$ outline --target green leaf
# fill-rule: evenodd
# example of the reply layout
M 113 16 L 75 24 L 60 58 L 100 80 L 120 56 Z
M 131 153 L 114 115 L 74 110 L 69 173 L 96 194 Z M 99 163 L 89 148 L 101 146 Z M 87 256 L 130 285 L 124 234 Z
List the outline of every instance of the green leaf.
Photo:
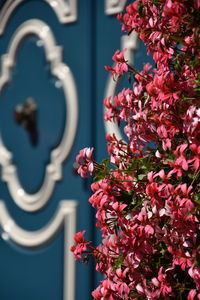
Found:
M 143 163 L 147 170 L 149 170 L 151 166 L 151 161 L 152 157 L 150 154 L 148 157 L 143 159 Z
M 133 199 L 133 197 L 132 193 L 130 194 L 124 191 L 125 192 L 122 192 L 120 196 L 117 197 L 117 200 L 123 203 L 128 204 L 128 205 L 132 203 Z
M 197 44 L 198 44 L 199 40 L 199 28 L 196 28 L 194 32 L 194 39 Z
M 104 179 L 107 174 L 107 172 L 105 171 L 100 171 L 96 173 L 93 179 L 93 182 L 97 182 L 103 179 L 103 177 Z
M 134 159 L 128 168 L 127 171 L 133 171 L 137 168 L 138 164 L 138 159 Z
M 107 168 L 110 162 L 110 159 L 109 158 L 105 158 L 107 159 L 103 159 L 101 162 L 101 165 Z
M 140 174 L 139 176 L 138 174 L 138 179 L 141 180 L 143 180 L 146 176 L 146 174 Z
M 190 60 L 190 63 L 192 67 L 196 67 L 199 63 L 199 61 L 198 54 L 194 55 Z
M 114 262 L 113 271 L 114 271 L 121 267 L 123 263 L 124 259 L 123 254 L 119 254 L 118 258 L 116 258 Z
M 157 5 L 155 6 L 159 6 L 163 5 L 163 3 L 159 1 L 156 0 L 152 0 L 152 4 Z
M 194 201 L 199 204 L 200 202 L 200 192 L 195 194 L 194 195 Z
M 145 8 L 142 2 L 143 1 L 139 1 L 138 6 L 138 13 L 140 17 L 145 17 L 146 15 Z

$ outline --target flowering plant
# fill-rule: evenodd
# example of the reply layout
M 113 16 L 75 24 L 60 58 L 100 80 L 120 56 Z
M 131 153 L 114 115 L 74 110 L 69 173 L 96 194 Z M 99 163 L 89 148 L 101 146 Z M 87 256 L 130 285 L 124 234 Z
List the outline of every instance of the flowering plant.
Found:
M 156 66 L 153 70 L 150 64 L 145 64 L 141 72 L 136 71 L 124 58 L 124 51 L 117 50 L 113 57 L 116 64 L 113 68 L 106 66 L 107 70 L 111 71 L 115 81 L 120 76 L 127 76 L 133 81 L 128 89 L 124 89 L 116 96 L 107 98 L 103 101 L 106 107 L 105 120 L 110 121 L 125 122 L 124 132 L 128 141 L 118 140 L 115 135 L 107 135 L 109 159 L 105 159 L 99 164 L 95 162 L 92 155 L 94 148 L 84 148 L 77 157 L 80 175 L 85 178 L 88 173 L 93 174 L 94 181 L 91 186 L 93 193 L 89 201 L 96 209 L 97 227 L 102 231 L 102 243 L 96 247 L 84 238 L 84 231 L 75 234 L 75 244 L 71 249 L 78 260 L 87 259 L 92 255 L 96 260 L 96 270 L 104 274 L 104 278 L 92 295 L 94 299 L 189 299 L 200 299 L 200 226 L 199 222 L 200 190 L 200 109 L 199 105 L 200 91 L 200 0 L 137 0 L 126 7 L 126 13 L 117 15 L 122 24 L 122 30 L 130 34 L 134 29 L 146 45 L 148 53 L 152 53 Z

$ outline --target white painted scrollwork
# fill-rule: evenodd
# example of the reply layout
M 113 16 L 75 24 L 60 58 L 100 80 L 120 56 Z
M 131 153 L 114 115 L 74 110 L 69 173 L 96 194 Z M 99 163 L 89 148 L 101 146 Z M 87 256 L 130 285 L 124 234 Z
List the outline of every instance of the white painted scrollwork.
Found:
M 18 179 L 17 168 L 13 163 L 12 158 L 12 153 L 6 148 L 0 134 L 0 163 L 2 166 L 2 179 L 7 182 L 9 190 L 16 204 L 25 211 L 36 211 L 44 206 L 52 194 L 56 181 L 60 180 L 62 176 L 62 164 L 68 155 L 72 147 L 76 133 L 78 112 L 77 95 L 75 83 L 69 67 L 62 62 L 62 48 L 56 45 L 53 34 L 48 26 L 43 22 L 36 19 L 32 19 L 22 24 L 13 36 L 8 49 L 8 53 L 2 56 L 2 73 L 0 77 L 0 95 L 4 86 L 11 80 L 12 74 L 12 70 L 15 64 L 15 56 L 22 41 L 29 35 L 35 35 L 43 42 L 46 58 L 50 65 L 51 74 L 56 77 L 62 84 L 64 92 L 67 110 L 66 117 L 66 121 L 63 136 L 59 145 L 51 152 L 49 165 L 46 166 L 45 178 L 41 187 L 35 194 L 29 194 L 25 192 Z
M 116 14 L 122 12 L 126 4 L 127 0 L 105 0 L 105 12 L 107 15 L 111 15 Z
M 133 31 L 129 36 L 122 36 L 121 39 L 121 49 L 125 49 L 126 47 L 127 51 L 125 53 L 125 58 L 128 62 L 130 65 L 134 65 L 134 51 L 136 51 L 138 47 L 137 45 L 138 43 L 137 42 L 138 38 L 136 32 Z M 111 75 L 111 73 L 108 78 L 108 81 L 106 86 L 105 93 L 104 97 L 106 98 L 111 96 L 114 97 L 120 79 L 114 81 Z M 114 122 L 106 121 L 104 122 L 105 126 L 105 129 L 106 133 L 111 134 L 111 136 L 114 132 L 116 136 L 118 140 L 119 140 L 123 139 L 118 125 Z M 104 111 L 105 113 L 105 109 L 104 107 Z
M 73 239 L 76 229 L 76 209 L 77 205 L 76 201 L 72 200 L 64 200 L 59 202 L 59 206 L 56 212 L 54 217 L 46 226 L 39 230 L 35 231 L 27 231 L 19 227 L 11 217 L 5 205 L 4 201 L 0 201 L 0 224 L 3 230 L 2 237 L 3 239 L 12 241 L 17 244 L 21 246 L 29 248 L 41 246 L 45 244 L 51 240 L 63 225 L 64 227 L 64 286 L 64 300 L 71 300 L 75 299 L 74 290 L 75 292 L 75 261 L 73 256 L 70 250 L 71 245 L 74 243 Z
M 43 0 L 46 2 L 50 5 L 55 12 L 58 18 L 61 23 L 68 23 L 75 22 L 77 19 L 77 0 Z M 28 0 L 7 0 L 3 6 L 0 11 L 0 35 L 4 33 L 5 27 L 8 21 L 12 14 L 19 5 Z

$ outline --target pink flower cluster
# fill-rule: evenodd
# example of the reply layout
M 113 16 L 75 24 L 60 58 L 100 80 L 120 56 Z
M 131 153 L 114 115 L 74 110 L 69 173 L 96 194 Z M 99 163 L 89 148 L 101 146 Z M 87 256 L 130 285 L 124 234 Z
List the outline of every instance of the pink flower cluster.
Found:
M 91 243 L 75 237 L 76 245 L 71 248 L 76 257 L 80 260 L 81 255 L 92 256 L 96 259 L 96 269 L 105 276 L 98 287 L 92 294 L 93 298 L 98 300 L 137 299 L 186 299 L 191 300 L 200 299 L 200 192 L 200 103 L 200 2 L 196 0 L 137 0 L 126 7 L 126 12 L 118 16 L 124 31 L 130 32 L 135 29 L 146 45 L 148 52 L 153 54 L 156 69 L 146 64 L 141 72 L 136 71 L 124 58 L 124 52 L 117 51 L 113 57 L 116 64 L 114 68 L 106 67 L 115 76 L 134 75 L 134 81 L 128 89 L 124 89 L 114 96 L 105 99 L 103 103 L 106 107 L 105 120 L 125 124 L 124 131 L 128 141 L 117 140 L 115 134 L 107 136 L 109 159 L 105 160 L 94 169 L 95 162 L 92 157 L 93 149 L 85 148 L 77 157 L 80 175 L 85 177 L 87 172 L 94 174 L 94 182 L 91 187 L 93 193 L 89 201 L 96 210 L 97 226 L 102 231 L 102 244 L 94 248 Z
M 113 77 L 115 74 L 120 75 L 124 75 L 125 72 L 128 72 L 128 66 L 127 62 L 124 57 L 124 52 L 125 54 L 126 49 L 121 52 L 118 50 L 116 51 L 112 58 L 116 63 L 116 65 L 112 68 L 108 66 L 105 66 L 105 69 L 112 72 Z
M 81 177 L 87 177 L 88 172 L 91 176 L 94 170 L 94 162 L 92 156 L 93 150 L 95 149 L 91 148 L 85 148 L 81 150 L 80 151 L 76 158 L 76 163 L 78 163 L 79 167 L 77 173 L 78 171 L 78 175 L 79 173 Z

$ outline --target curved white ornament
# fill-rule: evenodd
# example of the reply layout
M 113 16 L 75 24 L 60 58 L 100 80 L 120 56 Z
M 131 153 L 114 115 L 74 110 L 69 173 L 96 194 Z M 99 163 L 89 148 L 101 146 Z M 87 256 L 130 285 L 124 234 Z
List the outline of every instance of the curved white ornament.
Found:
M 29 194 L 25 192 L 20 183 L 18 178 L 16 166 L 12 163 L 12 153 L 6 148 L 0 135 L 0 163 L 2 166 L 2 179 L 7 182 L 9 190 L 15 203 L 21 208 L 26 211 L 35 211 L 41 208 L 45 205 L 52 193 L 55 185 L 55 182 L 61 179 L 62 173 L 62 163 L 67 157 L 72 147 L 76 133 L 78 113 L 78 107 L 76 87 L 72 74 L 68 66 L 62 63 L 62 47 L 56 46 L 53 34 L 48 26 L 43 22 L 36 19 L 32 19 L 22 24 L 17 30 L 12 38 L 9 46 L 8 53 L 2 56 L 2 74 L 0 77 L 0 95 L 3 88 L 10 80 L 12 76 L 12 69 L 15 64 L 15 57 L 21 42 L 30 34 L 35 35 L 43 42 L 46 58 L 50 65 L 51 73 L 61 82 L 64 91 L 67 111 L 65 127 L 62 139 L 58 147 L 52 150 L 50 157 L 50 164 L 46 166 L 46 171 L 44 181 L 40 189 L 34 194 Z
M 134 30 L 129 36 L 125 36 L 125 35 L 121 37 L 121 49 L 127 49 L 124 56 L 130 65 L 134 65 L 134 53 L 138 48 L 138 38 L 137 34 Z M 114 81 L 111 74 L 109 74 L 109 76 L 106 87 L 104 98 L 110 97 L 110 96 L 114 97 L 120 79 L 115 81 Z M 105 130 L 107 134 L 111 134 L 111 136 L 114 132 L 118 140 L 123 140 L 119 127 L 116 122 L 104 121 L 105 129 Z M 106 110 L 104 106 L 104 114 Z
M 3 201 L 0 201 L 0 224 L 3 230 L 2 237 L 7 240 L 11 240 L 21 246 L 30 248 L 33 247 L 37 247 L 45 244 L 51 240 L 63 225 L 64 227 L 64 285 L 64 300 L 75 300 L 75 261 L 73 256 L 70 250 L 71 245 L 74 243 L 73 239 L 76 229 L 76 210 L 77 204 L 75 200 L 71 200 L 63 201 L 65 200 L 59 202 L 59 206 L 56 213 L 54 217 L 46 226 L 39 230 L 35 231 L 27 231 L 19 227 L 11 217 Z
M 105 12 L 107 15 L 111 15 L 116 14 L 122 12 L 126 4 L 127 0 L 105 0 Z
M 61 23 L 68 23 L 75 22 L 77 19 L 77 0 L 43 0 L 46 2 L 50 5 L 55 12 L 58 18 Z M 7 0 L 3 6 L 0 11 L 0 35 L 2 35 L 3 34 L 8 21 L 12 14 L 15 10 L 17 6 L 24 2 L 28 0 Z

